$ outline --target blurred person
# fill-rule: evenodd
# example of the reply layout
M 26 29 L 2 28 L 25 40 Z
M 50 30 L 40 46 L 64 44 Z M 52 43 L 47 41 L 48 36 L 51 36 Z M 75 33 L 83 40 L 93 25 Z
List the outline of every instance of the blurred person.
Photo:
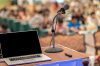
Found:
M 50 7 L 50 11 L 52 15 L 55 15 L 57 12 L 59 8 L 59 4 L 57 2 L 53 2 Z
M 11 0 L 11 3 L 15 5 L 17 5 L 17 3 L 18 5 L 17 0 Z
M 96 12 L 97 8 L 97 5 L 94 5 L 92 2 L 89 6 L 88 10 L 88 14 L 91 14 L 92 12 Z
M 34 4 L 32 5 L 27 5 L 26 7 L 27 11 L 31 14 L 29 15 L 33 15 L 35 12 L 35 10 L 37 6 Z
M 82 4 L 86 4 L 87 2 L 87 4 L 92 3 L 92 0 L 81 0 Z
M 6 33 L 10 31 L 7 26 L 8 25 L 2 24 L 0 22 L 0 33 Z
M 66 26 L 64 24 L 64 20 L 63 16 L 60 15 L 57 19 L 56 32 L 58 34 L 66 34 L 67 30 Z
M 79 22 L 80 21 L 84 26 L 85 24 L 85 22 L 84 11 L 81 11 L 79 8 L 78 10 L 73 12 L 72 16 L 75 16 Z
M 93 4 L 97 4 L 95 5 L 100 4 L 100 0 L 93 0 Z
M 84 30 L 83 26 L 82 28 L 81 25 L 80 21 L 78 21 L 76 16 L 72 16 L 71 22 L 70 20 L 68 24 L 68 26 L 67 24 L 69 31 L 70 32 L 77 33 L 82 30 Z
M 43 22 L 41 24 L 41 28 L 43 29 L 47 29 L 51 27 L 51 22 L 50 18 L 46 15 L 44 15 L 43 18 Z
M 26 19 L 25 12 L 24 10 L 20 10 L 19 12 L 18 10 L 18 14 L 19 20 L 24 21 Z
M 30 4 L 28 5 L 32 5 L 33 4 L 33 0 L 28 0 L 26 1 Z
M 42 28 L 41 26 L 42 29 L 47 29 L 51 27 L 51 21 L 50 14 L 50 10 L 48 8 L 44 8 L 42 11 L 43 18 L 43 22 L 41 24 Z
M 92 30 L 97 29 L 98 23 L 98 21 L 96 17 L 95 12 L 93 12 L 90 14 L 91 15 L 87 17 L 87 28 L 88 30 Z
M 4 18 L 8 17 L 9 12 L 6 7 L 5 7 L 1 9 L 0 12 L 0 17 L 4 17 Z
M 18 12 L 15 10 L 11 10 L 8 16 L 9 18 L 13 19 L 17 19 L 18 15 Z
M 30 21 L 32 15 L 31 14 L 28 10 L 26 13 L 26 21 Z
M 75 9 L 79 8 L 81 6 L 79 1 L 78 0 L 75 0 L 71 1 L 70 5 L 70 9 L 73 11 Z
M 15 5 L 11 3 L 7 5 L 2 8 L 0 14 L 1 17 L 6 17 L 7 19 L 12 10 L 17 10 L 17 5 Z
M 65 15 L 61 14 L 57 16 L 56 21 L 53 25 L 55 29 L 55 33 L 58 34 L 66 34 L 67 30 L 67 28 L 65 24 L 64 23 L 64 16 Z M 50 34 L 52 34 L 51 29 L 52 31 L 52 23 L 50 28 L 48 28 L 49 35 Z
M 28 14 L 26 9 L 24 7 L 23 9 L 19 9 L 18 12 L 18 17 L 17 17 L 22 23 L 26 23 L 29 19 L 30 18 L 29 14 Z
M 0 17 L 8 18 L 8 16 L 11 10 L 15 8 L 12 7 L 15 6 L 11 3 L 7 5 L 0 9 Z
M 28 1 L 26 0 L 17 0 L 18 5 L 22 6 L 23 5 L 28 4 Z
M 65 27 L 63 22 L 58 22 L 57 26 L 56 27 L 56 34 L 66 34 L 67 32 L 67 28 Z
M 98 20 L 98 26 L 100 26 L 100 8 L 97 8 L 96 12 L 96 16 Z
M 43 12 L 44 15 L 46 12 L 46 14 L 50 14 L 50 7 L 49 9 L 50 4 L 46 3 L 48 4 L 41 4 L 42 8 L 41 9 Z
M 49 0 L 42 0 L 42 3 L 45 4 L 51 1 Z
M 35 11 L 35 13 L 29 21 L 29 25 L 33 27 L 34 28 L 35 27 L 39 27 L 37 28 L 42 27 L 40 26 L 43 21 L 42 11 Z

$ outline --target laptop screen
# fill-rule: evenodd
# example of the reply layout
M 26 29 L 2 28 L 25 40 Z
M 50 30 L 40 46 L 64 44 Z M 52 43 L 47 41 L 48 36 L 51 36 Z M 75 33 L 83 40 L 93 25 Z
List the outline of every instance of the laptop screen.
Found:
M 11 57 L 20 56 L 24 55 L 37 54 L 41 54 L 42 53 L 39 41 L 37 33 L 37 31 L 29 31 L 27 32 L 20 32 L 14 33 L 0 34 L 0 40 L 2 51 L 3 56 L 4 58 Z

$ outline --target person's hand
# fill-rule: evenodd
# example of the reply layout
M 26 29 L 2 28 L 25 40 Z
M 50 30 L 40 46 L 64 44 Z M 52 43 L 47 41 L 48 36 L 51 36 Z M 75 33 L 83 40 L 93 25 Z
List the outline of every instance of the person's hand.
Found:
M 86 31 L 79 31 L 78 34 L 86 34 Z

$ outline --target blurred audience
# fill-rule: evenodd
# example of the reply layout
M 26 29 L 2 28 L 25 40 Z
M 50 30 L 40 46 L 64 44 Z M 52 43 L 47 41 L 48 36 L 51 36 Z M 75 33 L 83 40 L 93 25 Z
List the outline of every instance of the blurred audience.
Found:
M 51 1 L 45 0 L 38 3 L 36 2 L 35 4 L 35 0 L 33 3 L 33 0 L 12 0 L 12 3 L 0 9 L 0 17 L 3 18 L 9 18 L 18 20 L 22 23 L 28 23 L 31 27 L 35 28 L 33 27 L 38 27 L 40 29 L 50 29 L 52 25 L 52 22 L 53 18 L 56 14 L 59 9 L 64 6 L 64 4 L 68 3 L 70 7 L 69 12 L 68 16 L 69 15 L 70 15 L 69 18 L 70 18 L 69 22 L 65 20 L 68 20 L 68 18 L 65 18 L 67 14 L 66 12 L 66 15 L 62 18 L 62 16 L 60 16 L 61 18 L 58 18 L 57 20 L 58 22 L 56 28 L 56 32 L 59 33 L 67 33 L 67 31 L 78 32 L 81 30 L 84 30 L 84 26 L 88 29 L 92 30 L 97 29 L 97 26 L 100 26 L 100 1 L 90 0 L 89 1 L 85 0 L 84 1 L 82 0 L 65 0 L 64 2 L 60 3 L 55 0 L 49 0 Z M 67 27 L 65 26 L 66 24 L 67 26 Z

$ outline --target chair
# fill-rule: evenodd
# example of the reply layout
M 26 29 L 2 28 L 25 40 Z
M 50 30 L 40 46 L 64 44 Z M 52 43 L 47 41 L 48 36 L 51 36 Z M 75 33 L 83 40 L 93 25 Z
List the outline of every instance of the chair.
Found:
M 96 55 L 98 55 L 98 51 L 100 50 L 100 31 L 99 31 L 95 33 L 95 45 Z
M 42 37 L 47 36 L 48 35 L 48 31 L 46 30 L 39 30 L 39 36 Z
M 2 18 L 1 21 L 1 23 L 6 24 L 7 24 L 7 19 L 6 18 Z
M 36 31 L 38 32 L 38 36 L 39 34 L 39 30 L 40 32 L 39 28 L 35 27 L 33 27 L 29 30 Z
M 2 20 L 4 18 L 0 18 L 0 23 L 3 23 Z
M 21 31 L 26 31 L 31 30 L 31 28 L 29 24 L 22 24 L 21 27 Z
M 10 19 L 8 19 L 7 22 L 8 28 L 12 31 L 14 31 L 14 27 L 13 29 L 14 25 L 14 20 Z
M 16 32 L 20 31 L 21 27 L 21 23 L 19 22 L 15 22 L 13 26 L 13 31 Z

